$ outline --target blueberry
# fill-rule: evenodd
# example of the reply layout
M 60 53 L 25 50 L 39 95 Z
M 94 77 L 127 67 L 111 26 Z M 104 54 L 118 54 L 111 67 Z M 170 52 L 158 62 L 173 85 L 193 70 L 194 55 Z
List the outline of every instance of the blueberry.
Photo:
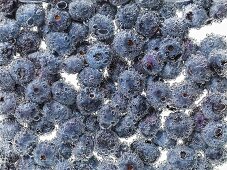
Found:
M 115 151 L 118 147 L 119 143 L 119 140 L 117 134 L 111 130 L 101 130 L 97 133 L 95 141 L 95 147 L 97 151 L 98 154 L 102 155 L 106 155 L 106 156 L 110 154 Z
M 46 118 L 47 119 L 52 122 L 60 124 L 67 120 L 72 113 L 72 110 L 66 106 L 59 103 L 55 101 L 50 101 L 52 102 L 45 103 L 44 107 L 43 108 L 43 113 Z
M 77 118 L 73 118 L 69 120 L 65 122 L 63 122 L 65 123 L 61 125 L 60 129 L 57 134 L 58 138 L 63 141 L 66 142 L 71 142 L 75 141 L 74 142 L 78 140 L 80 136 L 84 133 L 85 127 L 83 123 L 79 120 L 75 119 Z
M 128 4 L 126 5 L 121 8 L 120 7 L 116 15 L 116 22 L 117 26 L 123 29 L 130 29 L 135 25 L 140 12 L 140 8 L 135 4 Z
M 16 20 L 10 19 L 2 19 L 4 20 L 0 20 L 0 41 L 3 42 L 11 41 L 14 42 L 18 35 L 20 30 L 18 23 L 17 24 Z
M 200 28 L 203 24 L 204 25 L 208 18 L 207 13 L 205 9 L 197 6 L 198 5 L 191 5 L 191 4 L 186 6 L 183 12 L 183 16 L 184 20 L 188 25 L 190 27 L 196 28 Z
M 20 157 L 20 159 L 16 161 L 15 166 L 16 166 L 18 170 L 25 170 L 34 169 L 38 168 L 34 161 L 34 159 L 29 156 L 22 156 L 24 157 Z
M 35 120 L 28 124 L 29 125 L 28 128 L 35 133 L 39 135 L 42 135 L 50 133 L 55 129 L 55 124 L 44 117 L 41 117 L 39 120 Z
M 157 9 L 161 7 L 163 2 L 163 0 L 135 0 L 136 3 L 140 6 L 144 8 L 153 9 Z
M 200 46 L 199 50 L 206 56 L 208 57 L 211 51 L 215 49 L 225 49 L 227 45 L 226 44 L 225 37 L 221 36 L 222 35 L 211 34 L 209 35 L 200 42 Z
M 201 89 L 199 89 L 196 85 L 189 81 L 185 81 L 178 84 L 174 84 L 172 88 L 172 101 L 174 106 L 179 108 L 184 109 L 191 107 L 194 102 L 195 102 L 197 98 L 201 93 Z
M 30 124 L 31 123 L 34 121 L 39 119 L 39 109 L 37 105 L 37 104 L 30 102 L 26 102 L 24 103 L 20 103 L 17 107 L 15 111 L 14 115 L 19 123 L 22 125 L 26 123 Z
M 165 123 L 165 129 L 169 137 L 173 139 L 184 139 L 188 138 L 191 134 L 193 130 L 193 121 L 187 114 L 177 111 L 179 112 L 174 112 L 170 113 L 170 115 L 166 118 Z
M 0 43 L 0 66 L 3 66 L 8 64 L 12 61 L 14 56 L 16 53 L 16 49 L 14 45 L 10 43 L 6 42 L 4 43 Z
M 171 149 L 171 148 L 176 146 L 177 141 L 173 139 L 169 138 L 169 136 L 168 136 L 166 131 L 162 129 L 158 131 L 154 137 L 154 141 L 153 139 L 154 144 L 155 144 L 163 149 Z
M 72 151 L 73 147 L 71 143 L 65 143 L 67 142 L 63 143 L 59 143 L 61 144 L 57 145 L 58 149 L 58 153 L 59 155 L 58 156 L 59 158 L 68 159 L 71 157 L 72 153 Z
M 16 40 L 17 50 L 17 52 L 21 54 L 21 55 L 25 55 L 25 56 L 29 54 L 30 53 L 32 53 L 38 51 L 39 47 L 40 47 L 41 39 L 41 38 L 38 33 L 31 31 L 25 31 L 21 32 L 18 36 Z
M 72 41 L 70 36 L 66 33 L 60 32 L 52 32 L 46 35 L 46 43 L 49 51 L 52 53 L 60 55 L 65 55 L 70 54 L 72 49 L 71 42 Z
M 13 61 L 10 66 L 10 74 L 15 81 L 17 83 L 23 85 L 28 83 L 34 79 L 35 69 L 33 64 L 30 60 L 26 59 L 17 59 Z
M 117 55 L 123 58 L 126 58 L 131 60 L 138 56 L 142 51 L 144 44 L 143 37 L 134 32 L 135 31 L 123 30 L 125 31 L 118 32 L 115 36 L 113 42 L 113 48 Z
M 137 170 L 142 169 L 144 168 L 144 164 L 142 160 L 141 160 L 137 154 L 128 152 L 129 153 L 124 153 L 118 160 L 118 166 L 119 170 L 126 170 L 133 169 Z
M 226 18 L 227 14 L 227 4 L 224 2 L 214 2 L 210 8 L 209 15 L 210 17 L 218 20 L 222 20 L 222 19 Z
M 7 115 L 14 114 L 17 104 L 17 97 L 15 93 L 0 91 L 0 113 L 3 114 Z
M 131 144 L 131 148 L 134 152 L 138 154 L 139 158 L 145 163 L 154 163 L 159 157 L 161 153 L 160 152 L 157 146 L 152 143 L 151 141 L 141 140 L 137 140 L 135 141 Z
M 154 12 L 147 12 L 145 13 L 140 15 L 137 20 L 136 23 L 136 27 L 135 27 L 137 32 L 142 35 L 148 38 L 150 38 L 158 34 L 160 30 L 160 20 L 158 14 Z
M 226 64 L 227 62 L 227 58 L 226 51 L 222 50 L 218 49 L 220 50 L 213 50 L 209 55 L 209 64 L 211 68 L 212 71 L 218 75 L 222 77 L 223 77 L 227 78 L 227 68 Z
M 125 153 L 129 152 L 130 150 L 130 148 L 127 143 L 121 142 L 114 154 L 117 158 L 119 158 Z
M 90 114 L 97 111 L 101 106 L 103 102 L 103 93 L 98 88 L 94 88 L 84 87 L 79 93 L 77 96 L 77 103 L 78 107 L 81 112 L 81 113 L 86 114 L 84 115 Z
M 72 85 L 69 84 L 64 82 L 65 81 L 60 80 L 58 81 L 57 81 L 53 84 L 51 88 L 53 97 L 54 101 L 55 100 L 62 104 L 67 105 L 73 105 L 76 101 L 77 96 L 77 92 Z
M 45 18 L 45 12 L 41 5 L 37 4 L 22 4 L 18 9 L 16 13 L 16 19 L 22 28 L 23 27 L 32 27 L 37 26 L 37 27 L 41 26 L 44 22 Z
M 126 70 L 120 74 L 118 81 L 118 88 L 119 92 L 120 92 L 127 97 L 134 96 L 132 95 L 137 95 L 142 92 L 143 83 L 143 79 L 141 75 L 137 72 L 133 70 Z
M 98 13 L 105 16 L 109 17 L 110 19 L 114 19 L 117 12 L 117 7 L 108 2 L 103 1 L 105 2 L 100 2 L 100 4 L 98 4 L 98 6 L 97 13 Z
M 40 142 L 42 143 L 39 143 L 36 147 L 34 151 L 34 161 L 39 165 L 45 167 L 50 167 L 54 165 L 55 165 L 56 155 L 56 149 L 54 144 L 45 142 Z
M 70 14 L 72 19 L 78 21 L 85 21 L 93 16 L 95 12 L 95 4 L 90 0 L 83 1 L 77 0 L 74 1 L 69 4 L 69 14 Z
M 80 73 L 81 69 L 82 71 L 85 66 L 85 62 L 84 58 L 79 55 L 73 55 L 67 58 L 63 61 L 62 66 L 61 66 L 64 71 L 70 74 L 73 74 Z
M 110 0 L 110 3 L 116 6 L 119 6 L 127 3 L 131 0 Z
M 162 6 L 159 11 L 160 14 L 163 19 L 167 19 L 175 16 L 176 14 L 177 9 L 175 4 L 170 2 L 165 2 Z
M 193 3 L 200 7 L 201 7 L 207 10 L 208 9 L 211 7 L 214 2 L 211 0 L 193 0 Z
M 81 136 L 79 140 L 76 144 L 72 151 L 72 153 L 78 161 L 79 160 L 86 160 L 93 156 L 94 146 L 94 136 L 87 134 L 83 134 L 85 135 Z
M 105 105 L 98 111 L 98 119 L 100 127 L 107 129 L 108 129 L 116 125 L 118 122 L 120 118 L 120 114 L 118 110 L 114 109 L 114 107 L 109 104 Z
M 1 0 L 0 3 L 0 12 L 1 12 L 5 13 L 3 14 L 10 17 L 14 16 L 14 14 L 17 9 L 18 5 L 18 1 L 16 0 L 11 0 L 13 1 L 9 0 Z
M 15 82 L 11 76 L 9 70 L 7 68 L 3 67 L 1 67 L 0 70 L 0 86 L 2 90 L 7 90 L 5 91 L 10 90 L 14 90 L 15 86 Z
M 0 138 L 4 141 L 11 141 L 15 136 L 21 129 L 21 127 L 17 121 L 13 119 L 7 118 L 0 121 Z
M 108 66 L 111 62 L 112 58 L 112 52 L 109 46 L 99 43 L 91 46 L 88 50 L 86 54 L 86 60 L 90 67 L 97 69 L 103 69 Z
M 186 146 L 179 146 L 169 151 L 167 155 L 167 160 L 169 164 L 170 164 L 173 169 L 191 169 L 196 168 L 196 154 L 195 150 L 190 148 Z
M 111 162 L 102 161 L 104 162 L 100 162 L 97 168 L 97 170 L 107 170 L 105 169 L 117 170 L 117 166 L 115 165 Z
M 115 91 L 115 95 L 114 93 L 111 99 L 111 105 L 116 109 L 122 112 L 125 112 L 127 108 L 129 101 L 127 97 L 126 97 L 121 93 L 117 91 L 116 93 Z
M 161 77 L 165 79 L 174 79 L 178 77 L 176 76 L 179 76 L 183 69 L 183 64 L 184 64 L 182 60 L 174 61 L 174 60 L 172 61 L 168 61 L 164 66 L 160 74 Z
M 47 20 L 46 18 L 46 23 L 51 30 L 53 31 L 57 31 L 61 32 L 67 29 L 71 23 L 70 16 L 68 12 L 60 10 L 53 8 L 49 11 L 48 10 Z
M 221 93 L 225 93 L 227 88 L 227 79 L 225 78 L 220 77 L 218 76 L 214 76 L 213 78 L 212 76 L 210 83 L 208 85 L 208 87 L 207 87 L 210 92 L 214 93 L 218 92 Z
M 98 40 L 102 41 L 106 41 L 112 39 L 114 35 L 114 24 L 112 20 L 106 16 L 98 14 L 94 15 L 89 21 L 89 30 L 92 35 Z
M 227 128 L 225 124 L 220 122 L 209 122 L 203 130 L 202 133 L 202 137 L 207 144 L 208 146 L 213 147 L 221 147 L 225 145 L 227 141 Z
M 49 84 L 45 81 L 40 80 L 36 79 L 34 80 L 28 84 L 26 88 L 25 93 L 26 98 L 32 102 L 40 104 L 45 102 L 46 101 L 50 99 L 51 91 Z
M 216 146 L 218 147 L 208 147 L 205 152 L 206 159 L 211 163 L 213 163 L 215 165 L 219 165 L 225 162 L 227 158 L 227 152 L 225 148 L 220 147 Z
M 191 56 L 187 61 L 185 65 L 186 67 L 186 73 L 188 78 L 192 81 L 199 84 L 204 84 L 210 80 L 211 75 L 211 71 L 209 67 L 209 64 L 207 58 L 202 55 L 193 55 L 195 56 Z
M 214 93 L 216 94 L 210 94 L 204 98 L 203 97 L 202 104 L 202 111 L 207 118 L 213 120 L 222 119 L 226 117 L 227 112 L 227 100 L 226 96 L 218 93 Z
M 127 138 L 135 134 L 138 127 L 137 124 L 139 123 L 130 115 L 125 115 L 127 116 L 123 116 L 119 121 L 114 128 L 114 130 L 119 137 L 122 137 Z
M 155 108 L 163 108 L 167 106 L 170 102 L 172 97 L 171 90 L 169 87 L 169 84 L 160 82 L 161 81 L 154 82 L 150 80 L 149 80 L 147 84 L 147 89 L 146 93 L 147 95 L 146 97 L 148 102 Z
M 75 48 L 74 46 L 79 45 L 77 44 L 81 43 L 88 37 L 89 33 L 89 27 L 86 25 L 81 23 L 75 22 L 73 22 L 69 28 L 69 35 L 71 38 L 72 43 L 73 47 Z
M 90 115 L 86 117 L 84 122 L 86 130 L 87 131 L 92 133 L 96 133 L 100 128 L 97 116 L 93 115 Z
M 69 170 L 73 168 L 73 167 L 70 161 L 64 160 L 62 161 L 58 161 L 55 166 L 55 169 L 58 170 L 67 170 L 68 169 Z
M 34 133 L 27 130 L 23 130 L 19 132 L 15 135 L 15 136 L 13 140 L 13 147 L 15 151 L 21 155 L 26 155 L 31 154 L 31 153 L 38 142 L 38 138 Z
M 159 117 L 158 113 L 152 112 L 154 113 L 150 113 L 143 118 L 139 123 L 138 128 L 139 126 L 139 130 L 143 136 L 151 138 L 153 138 L 156 134 L 160 128 L 161 122 L 160 115 Z

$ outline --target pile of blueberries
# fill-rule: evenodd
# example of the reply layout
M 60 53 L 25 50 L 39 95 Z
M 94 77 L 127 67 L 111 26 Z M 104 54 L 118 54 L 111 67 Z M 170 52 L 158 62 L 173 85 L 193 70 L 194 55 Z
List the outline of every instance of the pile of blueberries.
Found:
M 227 2 L 207 0 L 178 0 L 174 1 L 154 0 L 0 0 L 0 162 L 0 170 L 209 170 L 227 161 L 227 125 L 225 119 L 227 115 L 227 47 L 225 37 L 214 34 L 207 35 L 200 43 L 196 43 L 189 35 L 190 29 L 194 28 L 198 29 L 205 25 L 220 22 L 227 17 Z M 73 75 L 73 82 L 77 82 L 77 86 L 70 84 L 62 74 Z M 159 160 L 167 153 L 164 162 Z M 52 138 L 44 139 L 44 137 L 53 134 Z

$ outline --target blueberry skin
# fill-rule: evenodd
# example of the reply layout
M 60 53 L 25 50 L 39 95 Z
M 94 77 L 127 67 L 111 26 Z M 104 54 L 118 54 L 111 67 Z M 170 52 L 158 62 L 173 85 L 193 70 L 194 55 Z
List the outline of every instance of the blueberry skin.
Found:
M 12 41 L 14 42 L 18 35 L 20 31 L 20 28 L 16 20 L 10 19 L 4 19 L 1 21 L 0 30 L 0 42 L 7 42 Z
M 190 148 L 186 146 L 178 146 L 175 148 L 170 150 L 167 155 L 167 160 L 171 167 L 178 170 L 183 169 L 190 169 L 195 168 L 196 164 L 196 154 L 195 150 Z
M 135 4 L 128 4 L 119 9 L 116 15 L 116 22 L 117 26 L 121 28 L 122 29 L 130 29 L 135 25 L 140 12 L 140 8 Z
M 208 147 L 205 152 L 206 160 L 207 158 L 208 162 L 212 163 L 214 165 L 219 165 L 224 163 L 225 161 L 226 163 L 227 157 L 227 150 L 225 148 L 221 147 L 217 147 L 219 146 L 215 147 Z
M 89 32 L 96 38 L 101 41 L 106 41 L 112 39 L 114 35 L 114 24 L 112 20 L 106 16 L 98 14 L 94 15 L 89 21 Z
M 21 54 L 21 55 L 25 55 L 25 56 L 29 54 L 30 53 L 32 53 L 38 51 L 39 48 L 41 43 L 41 38 L 38 33 L 31 31 L 24 31 L 22 32 L 18 35 L 18 36 L 16 40 L 17 50 L 17 52 Z
M 193 104 L 198 97 L 202 92 L 202 90 L 198 88 L 195 84 L 188 80 L 187 81 L 179 83 L 180 84 L 174 84 L 172 87 L 172 105 L 175 107 L 183 109 L 189 108 L 193 106 Z
M 143 79 L 141 75 L 137 72 L 132 70 L 127 70 L 123 72 L 122 72 L 119 77 L 118 82 L 118 88 L 119 92 L 121 92 L 124 96 L 129 97 L 134 95 L 138 95 L 142 90 L 143 83 Z
M 164 22 L 162 24 L 161 32 L 164 37 L 165 37 L 169 36 L 174 38 L 177 37 L 182 38 L 186 35 L 188 31 L 188 27 L 186 23 L 185 23 L 183 19 L 176 18 L 175 16 L 164 20 Z
M 218 93 L 214 93 L 216 94 L 210 94 L 204 98 L 201 102 L 201 105 L 202 111 L 206 117 L 210 120 L 217 120 L 224 119 L 226 117 L 227 113 L 227 99 L 225 95 Z
M 68 12 L 56 9 L 57 8 L 52 8 L 52 10 L 51 8 L 49 12 L 48 10 L 47 18 L 46 21 L 45 21 L 48 26 L 52 31 L 61 32 L 65 30 L 70 26 L 71 22 L 70 16 Z
M 93 115 L 90 115 L 86 117 L 84 121 L 85 127 L 87 132 L 96 133 L 100 128 L 97 116 Z
M 118 122 L 120 118 L 120 114 L 119 111 L 114 109 L 114 107 L 109 104 L 105 105 L 98 111 L 98 118 L 99 124 L 101 128 L 108 129 L 116 125 Z
M 86 54 L 86 60 L 90 67 L 97 69 L 103 69 L 109 65 L 111 65 L 110 64 L 112 60 L 112 51 L 108 45 L 103 45 L 105 44 L 97 43 L 99 44 L 95 44 L 88 48 L 88 50 Z
M 19 132 L 15 135 L 15 136 L 13 140 L 13 147 L 15 151 L 21 155 L 26 155 L 30 154 L 38 142 L 38 138 L 34 133 L 27 130 L 23 130 Z
M 86 160 L 92 157 L 93 156 L 94 146 L 94 136 L 89 134 L 83 134 L 83 136 L 81 136 L 78 142 L 77 142 L 75 147 L 73 148 L 72 153 L 76 158 L 78 160 Z
M 58 124 L 62 124 L 63 122 L 67 120 L 72 113 L 72 110 L 66 106 L 59 103 L 55 101 L 50 101 L 52 102 L 45 103 L 45 105 L 43 107 L 43 111 L 44 117 L 50 121 Z
M 130 100 L 121 93 L 117 91 L 113 94 L 113 95 L 111 99 L 111 104 L 113 107 L 121 112 L 125 112 L 127 108 L 129 101 Z
M 118 160 L 118 166 L 119 170 L 124 170 L 133 169 L 137 170 L 142 169 L 144 168 L 144 164 L 142 160 L 141 160 L 137 154 L 128 152 L 129 153 L 124 153 Z
M 207 10 L 209 10 L 209 9 L 213 4 L 214 2 L 211 0 L 193 0 L 193 3 L 199 7 L 201 7 Z
M 143 136 L 151 138 L 154 138 L 156 134 L 160 128 L 161 122 L 160 116 L 156 113 L 151 113 L 147 115 L 141 120 L 140 121 L 138 126 L 139 130 Z
M 84 124 L 79 120 L 75 119 L 77 118 L 73 118 L 65 122 L 63 123 L 65 124 L 62 124 L 60 129 L 57 134 L 58 138 L 63 141 L 68 142 L 76 142 L 79 138 L 84 132 L 85 128 Z
M 56 144 L 58 149 L 58 154 L 60 155 L 56 155 L 60 158 L 69 159 L 71 157 L 72 153 L 72 151 L 73 147 L 71 143 L 69 143 L 63 142 L 65 143 L 60 142 L 60 144 Z
M 34 156 L 34 161 L 39 165 L 45 167 L 50 167 L 54 165 L 55 165 L 56 155 L 56 149 L 54 144 L 45 142 L 42 142 L 38 144 L 33 152 Z
M 19 84 L 23 85 L 28 83 L 34 79 L 35 73 L 35 69 L 33 64 L 30 60 L 26 59 L 15 59 L 10 65 L 10 74 L 13 79 L 14 79 L 17 84 Z
M 207 144 L 208 146 L 213 147 L 221 147 L 225 145 L 227 141 L 227 128 L 225 124 L 221 122 L 209 122 L 203 130 L 202 133 L 202 137 Z
M 15 135 L 21 130 L 21 126 L 20 125 L 16 120 L 8 118 L 5 119 L 0 121 L 0 133 L 1 131 L 0 135 L 1 139 L 5 139 L 2 141 L 12 141 Z
M 15 110 L 17 106 L 17 97 L 15 93 L 1 91 L 0 94 L 0 113 L 4 115 L 7 115 L 14 114 Z
M 161 129 L 161 130 L 158 131 L 154 137 L 153 141 L 154 143 L 155 144 L 163 149 L 170 149 L 176 146 L 177 141 L 173 139 L 169 138 L 169 137 L 166 132 L 166 131 Z
M 44 23 L 45 19 L 45 12 L 41 5 L 37 4 L 22 4 L 18 9 L 16 13 L 16 19 L 22 28 L 23 27 L 32 27 L 36 26 L 38 27 L 42 25 Z
M 90 0 L 83 1 L 78 0 L 71 2 L 69 5 L 69 14 L 70 14 L 72 19 L 76 21 L 85 21 L 90 18 L 95 14 L 95 4 Z
M 151 141 L 137 140 L 135 141 L 131 144 L 131 149 L 136 153 L 137 153 L 141 160 L 146 163 L 152 163 L 156 161 L 159 157 L 160 156 L 160 152 L 157 146 L 152 143 Z
M 188 59 L 185 65 L 186 67 L 186 76 L 192 81 L 199 84 L 204 84 L 209 81 L 212 74 L 211 69 L 210 71 L 209 63 L 206 57 L 202 55 L 193 55 L 192 57 Z
M 28 123 L 29 124 L 38 119 L 39 119 L 39 109 L 36 103 L 28 102 L 24 102 L 26 103 L 20 103 L 17 107 L 15 111 L 14 115 L 19 123 L 22 125 L 25 123 Z
M 157 13 L 153 12 L 147 12 L 143 14 L 140 14 L 140 15 L 137 20 L 136 22 L 136 26 L 135 27 L 137 32 L 142 35 L 148 38 L 150 38 L 154 36 L 159 33 L 160 28 L 159 30 L 160 26 L 159 28 L 160 23 L 160 19 Z
M 49 52 L 53 54 L 62 55 L 60 56 L 69 55 L 72 51 L 72 47 L 71 42 L 72 42 L 71 38 L 67 33 L 59 32 L 51 32 L 46 35 L 46 42 Z
M 208 62 L 209 60 L 209 65 L 211 68 L 211 70 L 219 76 L 226 78 L 227 78 L 227 67 L 225 63 L 227 62 L 227 58 L 226 51 L 224 50 L 220 50 L 221 49 L 217 50 L 213 50 L 209 55 Z
M 132 60 L 139 55 L 142 51 L 144 44 L 143 38 L 144 40 L 144 38 L 133 31 L 125 30 L 124 31 L 118 32 L 115 36 L 113 42 L 113 48 L 116 54 L 121 57 L 124 58 L 131 60 Z
M 73 167 L 71 163 L 72 162 L 66 161 L 68 160 L 64 160 L 62 161 L 58 161 L 55 166 L 55 169 L 57 170 L 61 170 L 72 169 Z
M 89 115 L 94 112 L 95 112 L 100 109 L 103 102 L 103 92 L 101 91 L 97 88 L 87 87 L 83 87 L 77 96 L 76 102 L 77 100 L 77 105 L 81 113 L 85 115 Z
M 189 25 L 187 26 L 195 28 L 199 28 L 203 25 L 204 25 L 208 18 L 206 10 L 204 8 L 198 7 L 199 6 L 192 4 L 194 5 L 189 4 L 191 5 L 187 5 L 184 10 L 183 15 L 184 21 Z
M 103 162 L 105 161 L 101 162 L 100 162 L 97 168 L 97 170 L 107 170 L 105 169 L 117 170 L 117 166 L 111 162 L 105 162 L 107 161 Z
M 62 64 L 61 68 L 66 72 L 70 74 L 73 74 L 80 73 L 80 71 L 82 71 L 85 66 L 85 59 L 78 54 L 79 55 L 73 55 L 65 59 Z
M 226 47 L 227 45 L 224 37 L 220 35 L 214 34 L 210 34 L 200 42 L 199 49 L 202 53 L 203 55 L 208 57 L 211 51 L 213 51 L 215 49 L 226 49 Z
M 14 45 L 10 43 L 6 42 L 4 43 L 0 43 L 0 66 L 8 65 L 13 59 L 13 57 L 16 53 L 16 49 Z
M 54 82 L 51 88 L 53 97 L 53 99 L 64 105 L 71 105 L 75 103 L 76 102 L 77 92 L 73 87 L 73 86 L 68 84 L 61 80 Z
M 220 21 L 224 19 L 227 15 L 227 7 L 225 2 L 215 2 L 217 3 L 213 3 L 211 7 L 210 6 L 209 16 L 214 19 L 216 20 L 220 20 Z
M 143 8 L 154 9 L 159 9 L 161 6 L 163 2 L 163 0 L 136 0 L 135 2 L 140 6 Z
M 34 169 L 38 168 L 34 161 L 34 159 L 29 156 L 22 156 L 24 157 L 20 157 L 20 159 L 19 159 L 15 162 L 15 166 L 19 169 L 17 170 L 25 170 Z
M 127 3 L 131 0 L 110 0 L 110 3 L 116 6 L 119 6 Z
M 117 148 L 119 144 L 119 142 L 120 142 L 118 137 L 116 133 L 111 130 L 106 130 L 106 129 L 104 130 L 100 130 L 96 135 L 95 143 L 95 147 L 97 151 L 98 154 L 106 156 L 114 152 Z
M 13 1 L 9 0 L 3 0 L 2 2 L 1 0 L 0 7 L 0 12 L 2 12 L 5 16 L 10 17 L 14 17 L 14 14 L 17 9 L 18 5 L 18 1 L 16 0 L 11 0 Z
M 44 117 L 41 117 L 40 119 L 32 121 L 32 122 L 28 124 L 28 128 L 32 131 L 39 135 L 43 135 L 49 133 L 51 133 L 55 128 L 55 124 Z
M 98 6 L 97 13 L 108 17 L 111 19 L 114 19 L 117 12 L 117 7 L 108 2 L 100 2 L 100 4 L 98 4 Z
M 114 130 L 119 137 L 123 137 L 126 138 L 131 136 L 135 134 L 137 129 L 138 129 L 138 125 L 137 127 L 138 122 L 136 121 L 135 120 L 131 115 L 125 115 L 127 116 L 123 116 L 119 121 L 114 128 Z
M 16 82 L 15 84 L 15 82 L 11 76 L 9 70 L 7 68 L 1 67 L 0 70 L 0 86 L 2 90 L 9 91 L 14 90 Z
M 173 17 L 176 15 L 176 11 L 177 11 L 176 5 L 170 2 L 164 2 L 159 11 L 161 18 L 166 19 Z
M 184 139 L 188 138 L 191 134 L 193 130 L 193 121 L 189 116 L 182 112 L 173 112 L 166 118 L 165 123 L 165 129 L 169 137 L 173 139 Z
M 34 80 L 28 84 L 25 91 L 25 95 L 27 99 L 35 103 L 41 104 L 50 99 L 51 95 L 51 89 L 49 85 L 46 81 L 43 81 L 41 80 L 36 79 Z
M 69 28 L 69 35 L 71 38 L 72 43 L 74 48 L 76 48 L 79 43 L 81 43 L 88 37 L 89 33 L 89 29 L 88 25 L 86 25 L 82 23 L 77 22 L 73 22 Z
M 154 82 L 150 80 L 148 80 L 147 87 L 147 92 L 146 90 L 147 95 L 146 97 L 148 102 L 155 108 L 157 108 L 157 109 L 166 107 L 170 102 L 172 97 L 172 93 L 170 87 L 169 89 L 169 84 L 160 82 L 161 81 Z
M 213 93 L 225 93 L 227 89 L 227 80 L 226 78 L 218 77 L 220 76 L 216 76 L 212 77 L 210 82 L 209 82 L 207 86 L 208 90 L 209 91 Z
M 178 76 L 179 76 L 183 69 L 183 64 L 184 64 L 182 60 L 178 60 L 180 61 L 168 61 L 164 66 L 160 74 L 161 77 L 165 79 L 174 79 Z

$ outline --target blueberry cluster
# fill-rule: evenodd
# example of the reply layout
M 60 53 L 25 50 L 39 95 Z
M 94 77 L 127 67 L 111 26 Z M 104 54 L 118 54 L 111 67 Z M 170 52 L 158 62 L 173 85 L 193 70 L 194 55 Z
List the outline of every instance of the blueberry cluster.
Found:
M 0 170 L 7 170 L 184 170 L 211 170 L 227 160 L 227 125 L 225 120 L 227 115 L 227 45 L 225 37 L 211 33 L 198 44 L 188 36 L 191 28 L 200 28 L 216 21 L 220 22 L 227 17 L 227 3 L 208 0 L 182 0 L 178 1 L 150 0 L 0 0 L 0 156 Z M 74 76 L 72 85 L 64 78 L 65 74 Z M 159 161 L 163 151 L 167 151 L 167 159 L 163 162 Z M 178 15 L 178 11 L 182 11 L 182 16 Z

